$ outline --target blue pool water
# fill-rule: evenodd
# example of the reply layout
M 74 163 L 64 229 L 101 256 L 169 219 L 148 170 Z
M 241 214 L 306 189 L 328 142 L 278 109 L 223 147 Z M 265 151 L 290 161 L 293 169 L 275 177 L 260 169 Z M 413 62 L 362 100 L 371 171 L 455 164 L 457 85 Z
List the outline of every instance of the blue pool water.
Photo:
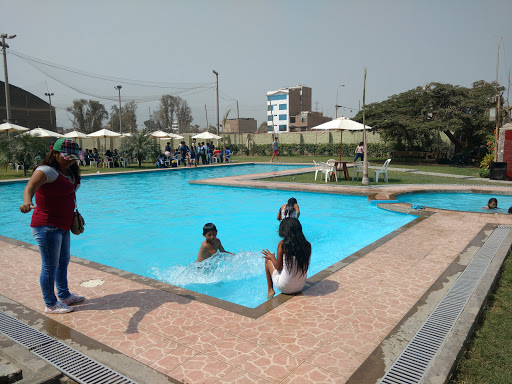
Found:
M 317 273 L 414 219 L 416 217 L 383 210 L 369 204 L 366 197 L 214 186 L 188 184 L 190 180 L 281 170 L 298 166 L 260 165 L 242 165 L 229 167 L 197 168 L 182 170 L 83 178 L 82 185 L 77 194 L 78 206 L 86 221 L 85 233 L 79 236 L 72 235 L 71 251 L 75 256 L 152 278 L 248 307 L 254 308 L 266 300 L 266 282 L 261 251 L 264 247 L 275 252 L 279 241 L 277 214 L 279 207 L 292 196 L 297 199 L 301 210 L 300 218 L 306 237 L 312 244 L 312 258 L 309 277 Z M 31 214 L 20 214 L 19 208 L 25 183 L 0 185 L 0 235 L 35 244 L 29 228 Z M 202 239 L 202 226 L 208 222 L 216 223 L 219 238 L 225 249 L 236 254 L 213 257 L 199 265 L 195 262 Z
M 422 205 L 428 207 L 451 210 L 487 213 L 508 213 L 508 208 L 512 206 L 512 195 L 485 194 L 481 193 L 461 192 L 446 192 L 442 193 L 434 192 L 427 192 L 425 193 L 409 193 L 396 196 L 398 201 L 415 205 Z M 492 210 L 482 209 L 493 196 L 498 199 L 498 209 Z

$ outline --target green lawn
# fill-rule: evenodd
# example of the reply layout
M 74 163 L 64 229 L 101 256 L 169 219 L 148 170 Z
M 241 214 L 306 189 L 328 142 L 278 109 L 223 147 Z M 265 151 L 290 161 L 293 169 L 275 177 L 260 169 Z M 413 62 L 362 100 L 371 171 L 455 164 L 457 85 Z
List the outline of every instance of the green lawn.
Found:
M 496 292 L 491 296 L 482 319 L 463 356 L 458 363 L 456 371 L 449 384 L 499 384 L 512 383 L 512 263 L 509 256 L 504 264 L 504 268 Z

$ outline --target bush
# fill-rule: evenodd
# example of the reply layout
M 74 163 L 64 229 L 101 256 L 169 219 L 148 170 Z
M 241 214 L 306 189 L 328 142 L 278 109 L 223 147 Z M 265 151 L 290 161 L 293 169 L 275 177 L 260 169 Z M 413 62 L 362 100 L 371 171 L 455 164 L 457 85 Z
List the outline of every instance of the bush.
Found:
M 490 170 L 488 170 L 490 169 L 480 168 L 479 172 L 479 176 L 482 178 L 489 178 L 490 176 Z

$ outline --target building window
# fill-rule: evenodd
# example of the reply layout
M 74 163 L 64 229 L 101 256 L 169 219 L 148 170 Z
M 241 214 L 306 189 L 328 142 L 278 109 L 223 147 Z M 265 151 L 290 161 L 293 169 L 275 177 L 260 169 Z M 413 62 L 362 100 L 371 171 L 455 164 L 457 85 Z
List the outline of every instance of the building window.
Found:
M 268 132 L 273 132 L 273 126 L 269 125 L 268 128 Z
M 268 96 L 268 100 L 271 101 L 282 100 L 286 100 L 287 98 L 287 94 L 278 94 L 280 95 L 276 95 Z
M 294 116 L 290 116 L 290 123 L 295 123 L 296 121 L 296 117 Z
M 301 121 L 302 123 L 306 123 L 307 121 L 307 116 L 301 116 Z
M 286 110 L 287 108 L 287 104 L 279 104 L 279 110 Z
M 279 125 L 279 131 L 285 131 L 287 130 L 287 126 L 285 125 Z
M 268 117 L 268 121 L 272 121 L 273 119 L 272 115 L 269 115 Z
M 273 110 L 273 106 L 272 105 L 268 105 L 268 111 L 272 111 Z
M 287 116 L 286 114 L 283 114 L 279 115 L 279 120 L 287 120 Z

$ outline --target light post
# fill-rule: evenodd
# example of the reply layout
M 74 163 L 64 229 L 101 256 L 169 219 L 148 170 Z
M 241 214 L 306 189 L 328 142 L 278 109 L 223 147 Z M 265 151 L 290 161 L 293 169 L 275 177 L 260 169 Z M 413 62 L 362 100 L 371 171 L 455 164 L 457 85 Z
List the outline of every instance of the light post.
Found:
M 49 97 L 50 113 L 50 126 L 52 131 L 53 129 L 53 122 L 52 109 L 51 96 L 55 95 L 53 94 L 55 93 L 50 93 L 48 92 L 44 94 Z
M 340 87 L 344 87 L 346 85 L 342 84 L 337 87 L 336 98 L 336 104 L 335 109 L 336 119 L 338 116 L 338 107 L 341 107 L 338 104 L 338 91 Z
M 114 88 L 118 90 L 119 98 L 119 121 L 120 133 L 122 136 L 122 125 L 121 108 L 121 98 L 120 91 L 122 88 L 121 84 L 114 87 Z
M 4 73 L 5 85 L 6 107 L 6 111 L 7 117 L 6 115 L 7 122 L 11 122 L 12 117 L 11 115 L 10 96 L 8 79 L 7 64 L 6 53 L 6 49 L 9 48 L 9 45 L 5 43 L 5 39 L 12 39 L 16 37 L 15 35 L 0 34 L 1 41 L 1 45 L 3 53 Z
M 213 72 L 216 76 L 216 95 L 217 113 L 217 135 L 219 135 L 219 94 L 218 81 L 218 77 L 219 73 L 217 71 L 213 70 Z

